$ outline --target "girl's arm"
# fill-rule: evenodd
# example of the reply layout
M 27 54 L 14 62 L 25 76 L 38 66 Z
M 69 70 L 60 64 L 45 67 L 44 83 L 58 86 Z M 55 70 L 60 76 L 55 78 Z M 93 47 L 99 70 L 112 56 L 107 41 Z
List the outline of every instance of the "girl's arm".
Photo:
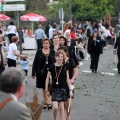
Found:
M 46 93 L 48 90 L 49 79 L 51 74 L 51 73 L 52 72 L 48 71 L 46 79 L 45 89 Z
M 18 63 L 22 65 L 23 63 L 23 61 L 22 61 L 19 59 L 18 58 Z
M 69 76 L 68 69 L 66 72 L 67 76 L 67 80 L 66 78 L 69 90 L 69 93 L 70 97 L 73 97 L 73 95 L 70 84 Z
M 75 82 L 74 81 L 76 78 L 78 74 L 78 68 L 73 68 L 73 75 L 70 81 L 71 84 Z
M 68 70 L 67 69 L 66 74 L 67 78 L 66 79 L 69 90 L 72 89 L 70 87 L 70 83 Z

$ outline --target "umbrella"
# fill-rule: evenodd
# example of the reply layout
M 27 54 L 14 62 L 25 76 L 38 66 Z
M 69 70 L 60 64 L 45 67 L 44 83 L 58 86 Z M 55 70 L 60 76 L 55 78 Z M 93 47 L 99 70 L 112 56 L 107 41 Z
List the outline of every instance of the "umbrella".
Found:
M 36 14 L 28 14 L 21 16 L 21 20 L 24 21 L 46 21 L 47 19 L 43 16 Z
M 46 21 L 47 20 L 44 16 L 37 14 L 31 13 L 33 14 L 26 14 L 20 17 L 22 18 L 19 18 L 23 21 L 32 21 L 32 33 L 33 31 L 33 26 L 34 26 L 33 22 L 42 21 Z
M 10 20 L 10 17 L 3 14 L 0 14 L 0 20 L 4 21 L 5 20 Z

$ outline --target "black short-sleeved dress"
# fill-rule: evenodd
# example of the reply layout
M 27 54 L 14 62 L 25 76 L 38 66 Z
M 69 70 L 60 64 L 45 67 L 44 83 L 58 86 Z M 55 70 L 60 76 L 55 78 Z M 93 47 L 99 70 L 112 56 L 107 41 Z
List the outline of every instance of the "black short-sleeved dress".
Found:
M 45 84 L 48 70 L 50 65 L 54 63 L 54 51 L 52 50 L 49 51 L 51 52 L 47 55 L 42 52 L 42 50 L 38 50 L 35 57 L 33 64 L 32 71 L 32 76 L 35 76 L 36 74 L 36 86 L 37 88 L 41 88 L 45 89 Z
M 52 101 L 58 101 L 58 102 L 62 101 L 66 101 L 68 99 L 67 90 L 68 86 L 66 81 L 67 77 L 66 73 L 67 71 L 68 70 L 66 65 L 58 66 L 55 66 L 55 64 L 52 64 L 49 68 L 49 70 L 51 73 L 53 85 L 52 83 Z M 59 74 L 58 80 L 58 84 L 55 82 L 57 82 L 56 73 L 58 73 L 60 70 L 61 69 L 60 76 Z M 55 72 L 55 67 L 56 67 L 56 71 Z M 62 67 L 62 69 L 60 68 Z
M 69 58 L 66 62 L 66 64 L 69 74 L 69 78 L 72 79 L 73 75 L 73 69 L 77 67 L 76 66 L 74 59 L 73 61 L 73 58 Z M 68 97 L 69 99 L 69 89 L 67 87 L 67 91 Z M 74 93 L 74 89 L 73 92 Z M 73 94 L 73 95 L 74 95 L 75 94 Z M 73 98 L 74 98 L 74 97 L 73 96 Z

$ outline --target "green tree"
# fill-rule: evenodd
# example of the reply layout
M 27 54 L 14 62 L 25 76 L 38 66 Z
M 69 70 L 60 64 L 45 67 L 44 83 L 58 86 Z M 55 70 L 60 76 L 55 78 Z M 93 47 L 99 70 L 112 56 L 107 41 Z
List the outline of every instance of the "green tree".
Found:
M 72 10 L 73 18 L 76 20 L 87 20 L 96 21 L 111 13 L 111 12 L 113 8 L 114 7 L 110 4 L 111 0 L 86 0 L 88 1 L 84 0 L 72 0 Z
M 110 3 L 113 5 L 114 9 L 113 17 L 114 16 L 118 16 L 118 15 L 120 11 L 120 0 L 114 0 Z

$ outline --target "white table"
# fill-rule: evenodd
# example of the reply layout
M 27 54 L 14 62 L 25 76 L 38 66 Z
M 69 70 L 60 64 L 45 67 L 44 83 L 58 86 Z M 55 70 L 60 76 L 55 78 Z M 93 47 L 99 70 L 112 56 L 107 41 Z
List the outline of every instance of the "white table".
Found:
M 37 44 L 35 38 L 26 37 L 25 39 L 24 37 L 24 45 L 25 49 L 37 49 Z

